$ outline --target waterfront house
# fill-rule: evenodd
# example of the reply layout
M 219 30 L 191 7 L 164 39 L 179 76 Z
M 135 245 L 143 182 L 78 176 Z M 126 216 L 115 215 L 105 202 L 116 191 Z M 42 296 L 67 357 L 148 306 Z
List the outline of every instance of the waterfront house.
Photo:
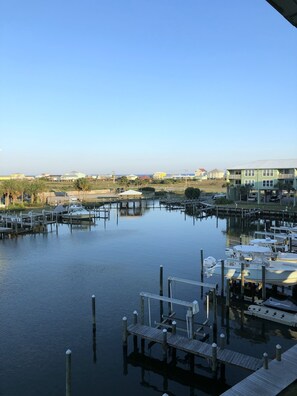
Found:
M 278 160 L 260 160 L 229 168 L 227 170 L 226 178 L 229 185 L 228 188 L 228 197 L 232 199 L 238 199 L 240 187 L 248 187 L 249 191 L 257 194 L 259 203 L 261 195 L 265 198 L 277 193 L 283 188 L 288 193 L 289 193 L 288 189 L 292 191 L 297 190 L 297 159 L 280 159 Z

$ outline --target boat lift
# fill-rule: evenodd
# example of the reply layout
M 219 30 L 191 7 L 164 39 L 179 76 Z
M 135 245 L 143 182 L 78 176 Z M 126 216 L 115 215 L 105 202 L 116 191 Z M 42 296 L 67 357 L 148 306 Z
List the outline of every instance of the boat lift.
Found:
M 161 301 L 160 302 L 161 305 L 164 301 L 168 303 L 169 316 L 166 318 L 172 320 L 174 314 L 173 310 L 173 306 L 176 305 L 184 306 L 186 309 L 185 321 L 187 326 L 187 334 L 190 339 L 194 338 L 195 333 L 194 328 L 194 315 L 199 313 L 199 305 L 197 300 L 190 302 L 174 298 L 173 297 L 173 292 L 172 287 L 173 283 L 182 283 L 197 286 L 205 287 L 211 289 L 214 297 L 216 296 L 217 284 L 213 284 L 194 281 L 180 278 L 176 277 L 168 277 L 168 297 L 151 293 L 145 292 L 140 292 L 141 302 L 141 324 L 144 324 L 144 300 L 147 299 L 148 303 L 148 318 L 150 327 L 152 326 L 151 311 L 151 300 Z M 208 322 L 209 318 L 209 295 L 207 295 L 207 318 L 202 325 L 203 326 Z M 214 323 L 216 323 L 216 315 L 217 317 L 216 308 L 216 298 L 213 298 L 214 304 Z M 158 325 L 166 326 L 165 322 Z

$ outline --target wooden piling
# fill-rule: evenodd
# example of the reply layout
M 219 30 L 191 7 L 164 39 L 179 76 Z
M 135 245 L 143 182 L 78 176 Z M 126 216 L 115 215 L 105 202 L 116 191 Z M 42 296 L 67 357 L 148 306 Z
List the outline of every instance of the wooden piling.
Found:
M 123 323 L 123 333 L 122 337 L 123 345 L 127 345 L 128 332 L 127 327 L 127 317 L 123 317 L 122 321 Z
M 227 277 L 226 282 L 226 307 L 229 308 L 230 306 L 230 281 Z
M 163 296 L 163 267 L 164 266 L 160 265 L 160 269 L 159 284 L 159 295 L 162 296 Z M 163 301 L 160 301 L 160 322 L 162 322 L 163 318 Z
M 138 321 L 138 312 L 135 310 L 133 313 L 133 324 L 136 325 Z
M 216 291 L 214 288 L 213 293 L 213 340 L 216 341 L 217 337 L 217 300 Z
M 243 301 L 244 297 L 244 262 L 241 262 L 241 287 L 240 292 L 241 298 Z
M 225 272 L 224 269 L 224 260 L 221 260 L 221 296 L 223 299 L 224 295 L 224 278 L 225 280 L 224 275 L 225 275 L 224 272 Z
M 71 396 L 72 391 L 71 390 L 71 355 L 72 353 L 70 349 L 69 348 L 66 352 L 66 396 Z
M 212 345 L 212 371 L 215 372 L 217 367 L 217 345 L 218 344 L 214 343 Z
M 175 335 L 176 333 L 176 328 L 177 324 L 176 321 L 172 321 L 172 334 Z
M 168 349 L 167 340 L 167 330 L 165 329 L 164 328 L 162 333 L 163 335 L 162 350 L 163 348 L 163 360 L 166 360 L 167 358 L 167 347 Z
M 201 249 L 200 252 L 200 260 L 201 276 L 201 282 L 203 282 L 204 276 L 204 256 L 203 249 Z
M 266 269 L 265 265 L 262 265 L 262 299 L 265 300 L 266 298 Z
M 220 348 L 223 349 L 225 348 L 226 342 L 226 338 L 224 334 L 222 332 L 220 335 Z
M 263 367 L 264 369 L 268 369 L 268 355 L 265 351 L 263 354 Z
M 92 295 L 92 312 L 93 326 L 96 326 L 96 310 L 95 295 Z
M 282 348 L 281 345 L 277 344 L 276 347 L 276 359 L 277 361 L 281 361 Z

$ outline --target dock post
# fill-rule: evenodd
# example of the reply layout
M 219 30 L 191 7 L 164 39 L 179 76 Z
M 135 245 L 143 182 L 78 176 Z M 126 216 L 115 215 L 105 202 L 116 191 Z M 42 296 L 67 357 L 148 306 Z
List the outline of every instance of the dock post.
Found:
M 137 325 L 138 321 L 138 312 L 135 310 L 133 313 L 133 324 L 136 325 Z M 138 351 L 137 350 L 137 335 L 135 335 L 133 336 L 133 340 L 134 352 Z
M 266 298 L 266 269 L 265 265 L 262 265 L 262 299 L 265 300 Z
M 71 355 L 72 353 L 70 349 L 69 348 L 66 352 L 66 396 L 71 396 L 71 359 Z
M 95 295 L 92 295 L 92 314 L 93 324 L 93 328 L 96 328 L 96 310 Z
M 268 369 L 268 355 L 265 351 L 263 354 L 263 367 L 264 369 Z
M 172 334 L 175 335 L 176 333 L 176 326 L 177 324 L 175 320 L 173 321 L 172 322 Z
M 241 287 L 240 291 L 241 299 L 244 300 L 244 262 L 241 262 Z
M 160 265 L 160 271 L 159 284 L 160 288 L 159 293 L 160 296 L 163 296 L 163 265 Z M 163 316 L 163 301 L 160 300 L 160 322 L 162 322 Z
M 207 293 L 206 298 L 206 311 L 207 319 L 209 319 L 209 293 Z
M 230 281 L 227 277 L 226 282 L 226 307 L 229 308 L 230 306 Z
M 203 249 L 201 249 L 200 252 L 200 259 L 201 275 L 201 282 L 203 282 L 204 276 L 204 256 Z
M 224 297 L 224 260 L 221 260 L 221 296 L 223 300 Z
M 281 345 L 277 344 L 276 347 L 276 359 L 277 361 L 281 361 L 282 348 Z
M 167 330 L 165 329 L 164 328 L 162 333 L 163 337 L 162 347 L 163 351 L 163 360 L 166 361 L 167 359 Z
M 144 298 L 145 297 L 141 296 L 141 300 L 140 303 L 141 307 L 139 308 L 141 308 L 140 317 L 140 321 L 141 325 L 144 325 Z
M 217 339 L 217 302 L 216 289 L 213 289 L 213 340 L 216 341 Z
M 214 343 L 212 345 L 212 371 L 215 372 L 217 367 L 217 345 L 218 344 Z
M 122 321 L 123 323 L 123 336 L 122 334 L 123 345 L 127 345 L 128 334 L 127 325 L 127 317 L 123 317 Z
M 138 312 L 135 310 L 133 313 L 133 324 L 136 325 L 138 321 Z
M 225 348 L 226 342 L 226 338 L 224 334 L 222 332 L 220 335 L 220 348 L 223 349 Z

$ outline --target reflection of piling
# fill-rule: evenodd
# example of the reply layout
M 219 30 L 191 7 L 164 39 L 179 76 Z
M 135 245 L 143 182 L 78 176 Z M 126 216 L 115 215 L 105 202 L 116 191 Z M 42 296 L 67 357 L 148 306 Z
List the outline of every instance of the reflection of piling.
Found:
M 93 360 L 95 364 L 97 359 L 96 352 L 96 314 L 95 299 L 95 295 L 92 295 L 92 315 L 93 333 Z
M 72 353 L 70 349 L 69 348 L 66 352 L 66 396 L 71 396 L 71 359 L 71 353 Z

